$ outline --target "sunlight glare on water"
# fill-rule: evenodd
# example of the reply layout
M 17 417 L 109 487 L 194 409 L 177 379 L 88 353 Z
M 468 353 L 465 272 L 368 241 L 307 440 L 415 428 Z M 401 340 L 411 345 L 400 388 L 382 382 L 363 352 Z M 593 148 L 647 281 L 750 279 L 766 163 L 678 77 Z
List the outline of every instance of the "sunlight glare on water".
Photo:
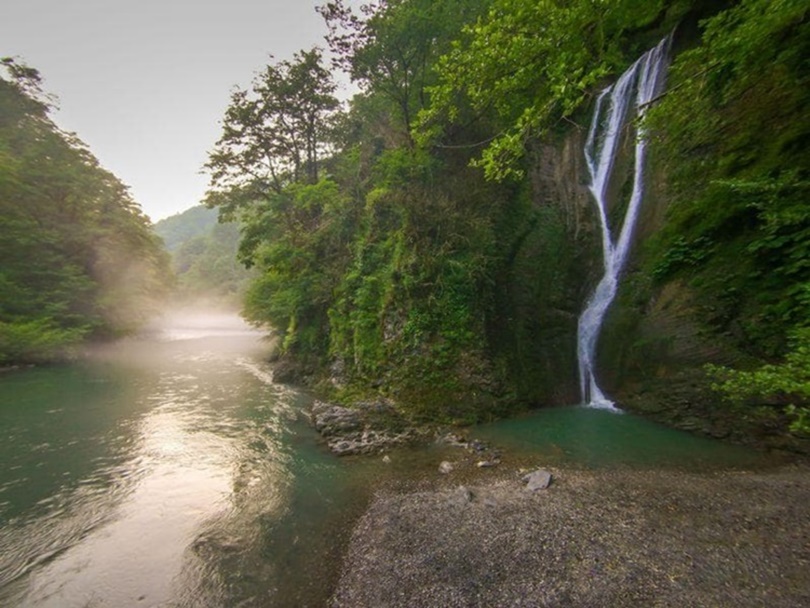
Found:
M 295 499 L 295 478 L 314 466 L 317 476 L 331 476 L 337 461 L 317 446 L 312 431 L 298 416 L 309 399 L 294 390 L 272 384 L 272 373 L 264 361 L 270 344 L 236 316 L 217 314 L 165 318 L 147 337 L 100 349 L 84 364 L 62 368 L 28 370 L 0 380 L 0 426 L 5 437 L 0 452 L 9 466 L 0 476 L 0 605 L 33 607 L 162 605 L 223 606 L 263 598 L 289 603 L 294 582 L 279 581 L 278 570 L 263 552 L 285 526 L 302 531 L 290 518 L 290 501 Z M 290 446 L 303 435 L 312 447 L 303 461 Z M 301 556 L 287 549 L 284 557 L 293 564 Z M 261 575 L 255 580 L 244 581 L 243 569 Z M 321 597 L 329 578 L 310 594 Z M 311 533 L 324 536 L 316 521 Z

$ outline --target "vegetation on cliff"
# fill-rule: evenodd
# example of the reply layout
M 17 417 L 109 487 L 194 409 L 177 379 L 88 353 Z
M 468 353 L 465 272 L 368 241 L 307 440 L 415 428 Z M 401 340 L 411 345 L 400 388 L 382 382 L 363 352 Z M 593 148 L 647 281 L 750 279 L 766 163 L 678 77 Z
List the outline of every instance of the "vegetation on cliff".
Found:
M 650 122 L 656 133 L 659 155 L 665 164 L 668 208 L 665 225 L 652 242 L 647 263 L 655 285 L 681 280 L 693 295 L 697 318 L 710 333 L 744 355 L 733 362 L 752 371 L 733 372 L 726 368 L 713 368 L 713 373 L 724 378 L 719 387 L 739 402 L 744 395 L 753 403 L 777 406 L 792 403 L 793 431 L 810 431 L 806 416 L 810 396 L 804 386 L 810 367 L 807 355 L 807 331 L 810 321 L 810 172 L 807 151 L 810 138 L 808 59 L 810 52 L 810 27 L 807 3 L 796 0 L 773 2 L 746 0 L 702 23 L 702 44 L 679 55 L 673 66 L 670 91 L 653 110 Z M 763 359 L 766 366 L 753 371 Z
M 807 214 L 802 203 L 806 192 L 807 12 L 801 1 L 695 2 L 691 1 L 383 0 L 354 8 L 339 0 L 322 5 L 334 67 L 345 70 L 361 90 L 344 108 L 336 101 L 333 79 L 319 50 L 303 51 L 290 60 L 270 64 L 249 89 L 236 91 L 225 117 L 222 138 L 210 155 L 211 188 L 206 203 L 243 224 L 239 257 L 259 274 L 246 299 L 249 317 L 277 328 L 283 349 L 314 373 L 329 368 L 344 397 L 375 393 L 391 397 L 412 417 L 471 421 L 502 413 L 503 407 L 560 400 L 549 386 L 566 383 L 575 373 L 572 328 L 588 287 L 588 222 L 570 221 L 557 192 L 537 191 L 536 164 L 548 146 L 561 145 L 566 133 L 581 131 L 595 93 L 647 48 L 679 24 L 701 23 L 692 39 L 679 32 L 678 48 L 693 47 L 677 57 L 670 91 L 653 105 L 649 128 L 656 138 L 659 174 L 669 185 L 669 210 L 658 239 L 646 250 L 643 274 L 646 296 L 674 281 L 688 281 L 704 302 L 717 305 L 697 312 L 711 333 L 736 332 L 737 345 L 754 358 L 785 356 L 786 336 L 807 322 Z
M 2 59 L 0 82 L 0 291 L 0 365 L 46 361 L 64 356 L 84 338 L 114 336 L 131 330 L 150 315 L 157 298 L 165 291 L 169 277 L 165 252 L 150 230 L 149 222 L 121 182 L 103 168 L 77 136 L 62 131 L 49 119 L 50 101 L 42 91 L 39 72 L 11 59 Z

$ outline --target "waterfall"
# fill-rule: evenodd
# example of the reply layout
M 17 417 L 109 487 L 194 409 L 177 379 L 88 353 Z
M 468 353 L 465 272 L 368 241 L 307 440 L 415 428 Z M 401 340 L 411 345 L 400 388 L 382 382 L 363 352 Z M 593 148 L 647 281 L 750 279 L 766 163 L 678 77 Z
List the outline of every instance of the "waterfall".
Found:
M 615 297 L 619 277 L 627 257 L 644 190 L 643 172 L 646 152 L 646 140 L 640 127 L 636 132 L 633 186 L 618 239 L 614 242 L 607 216 L 607 196 L 617 151 L 624 127 L 633 119 L 642 115 L 647 104 L 659 94 L 663 88 L 670 41 L 669 36 L 640 58 L 611 86 L 603 90 L 598 96 L 584 150 L 590 180 L 589 187 L 596 205 L 601 231 L 604 262 L 604 274 L 581 313 L 578 324 L 578 357 L 582 401 L 590 406 L 616 410 L 613 402 L 604 395 L 597 383 L 595 375 L 595 362 L 596 344 L 606 311 Z

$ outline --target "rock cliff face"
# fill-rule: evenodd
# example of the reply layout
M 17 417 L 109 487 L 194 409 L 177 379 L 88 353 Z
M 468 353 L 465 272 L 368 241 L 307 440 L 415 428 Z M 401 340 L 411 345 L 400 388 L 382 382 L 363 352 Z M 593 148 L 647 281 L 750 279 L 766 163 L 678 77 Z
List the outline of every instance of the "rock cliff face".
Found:
M 592 233 L 595 227 L 591 198 L 586 184 L 587 178 L 587 169 L 583 152 L 586 127 L 572 124 L 566 135 L 558 139 L 556 143 L 537 145 L 533 151 L 529 178 L 531 183 L 533 204 L 540 207 L 553 207 L 559 209 L 570 237 L 577 240 L 583 233 Z
M 516 378 L 521 396 L 541 405 L 573 404 L 580 401 L 576 347 L 578 318 L 602 272 L 602 255 L 596 208 L 587 186 L 588 176 L 583 150 L 588 126 L 572 124 L 550 141 L 535 143 L 529 162 L 530 206 L 524 232 L 519 234 L 511 255 L 506 293 L 510 301 L 504 304 L 510 314 L 517 364 L 512 366 L 527 379 Z M 633 147 L 632 132 L 620 144 L 621 151 L 610 186 L 609 216 L 614 227 L 623 214 L 628 188 L 632 185 Z M 663 219 L 664 199 L 652 188 L 652 195 L 642 208 L 635 236 L 641 240 L 658 230 Z M 613 368 L 615 364 L 602 358 L 602 374 L 614 379 L 619 376 Z M 632 255 L 636 256 L 640 248 L 634 246 Z M 613 392 L 617 387 L 614 380 L 610 387 Z
M 590 283 L 601 262 L 597 255 L 599 245 L 593 229 L 595 219 L 585 181 L 586 170 L 582 154 L 583 132 L 573 129 L 552 143 L 539 143 L 532 149 L 527 193 L 524 197 L 522 213 L 507 255 L 506 267 L 502 277 L 497 307 L 500 312 L 498 332 L 501 351 L 508 353 L 507 365 L 519 398 L 537 405 L 573 404 L 579 401 L 576 352 L 577 319 Z

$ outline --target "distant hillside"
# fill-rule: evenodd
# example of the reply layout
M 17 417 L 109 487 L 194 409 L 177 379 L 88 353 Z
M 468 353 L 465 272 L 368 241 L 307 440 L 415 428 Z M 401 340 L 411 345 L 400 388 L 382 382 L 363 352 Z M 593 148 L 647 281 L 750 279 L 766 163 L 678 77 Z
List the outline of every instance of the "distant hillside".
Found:
M 173 215 L 154 224 L 154 230 L 163 240 L 168 251 L 174 252 L 185 242 L 195 237 L 209 233 L 217 223 L 218 211 L 199 205 L 180 213 Z
M 241 305 L 241 298 L 251 274 L 236 260 L 239 238 L 239 229 L 237 224 L 219 224 L 217 218 L 217 211 L 208 209 L 203 206 L 197 206 L 158 222 L 154 226 L 155 233 L 162 238 L 172 257 L 172 266 L 177 277 L 178 296 L 185 300 L 212 300 L 216 302 Z

